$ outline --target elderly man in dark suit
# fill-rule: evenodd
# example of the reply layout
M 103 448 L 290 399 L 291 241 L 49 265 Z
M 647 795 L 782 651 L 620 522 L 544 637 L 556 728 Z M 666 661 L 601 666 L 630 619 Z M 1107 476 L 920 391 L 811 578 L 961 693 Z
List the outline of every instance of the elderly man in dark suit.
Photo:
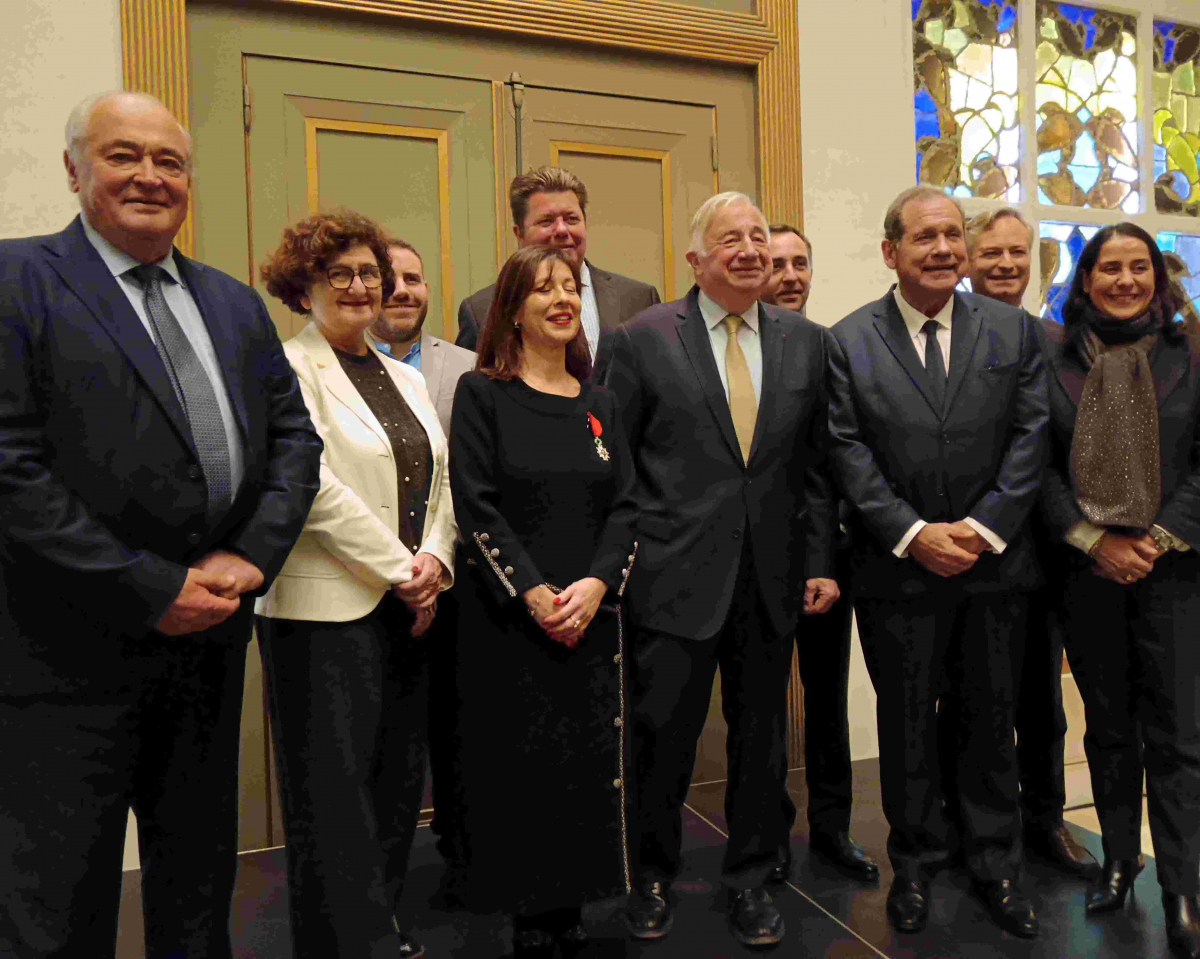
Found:
M 187 209 L 191 167 L 191 140 L 161 103 L 143 94 L 116 93 L 83 101 L 68 121 L 65 159 L 70 186 L 80 197 L 81 215 L 60 234 L 0 242 L 0 634 L 5 649 L 0 689 L 0 862 L 0 955 L 21 959 L 114 955 L 123 839 L 129 807 L 137 814 L 148 956 L 231 959 L 228 914 L 236 867 L 238 734 L 252 597 L 269 585 L 295 541 L 317 489 L 321 447 L 265 306 L 250 288 L 172 249 Z
M 768 945 L 781 940 L 784 924 L 764 885 L 787 845 L 791 821 L 779 799 L 786 786 L 785 711 L 791 651 L 801 612 L 824 613 L 838 598 L 838 586 L 830 576 L 834 518 L 823 458 L 826 415 L 824 334 L 820 327 L 792 312 L 758 302 L 768 276 L 767 223 L 744 194 L 722 193 L 705 202 L 694 216 L 689 257 L 697 284 L 683 299 L 653 307 L 616 332 L 609 381 L 620 402 L 637 476 L 640 505 L 638 565 L 625 592 L 633 634 L 632 693 L 635 811 L 631 842 L 632 893 L 626 917 L 634 937 L 651 940 L 667 934 L 673 919 L 668 888 L 681 866 L 681 814 L 716 671 L 720 666 L 729 766 L 726 807 L 730 835 L 722 866 L 731 930 L 744 945 Z
M 542 167 L 514 178 L 510 186 L 510 206 L 513 219 L 513 231 L 520 247 L 546 245 L 555 247 L 580 268 L 582 284 L 581 297 L 581 320 L 593 359 L 597 379 L 603 379 L 608 359 L 606 346 L 612 332 L 641 311 L 660 302 L 659 293 L 652 285 L 600 269 L 587 259 L 587 188 L 579 178 L 562 168 Z M 459 333 L 455 343 L 473 351 L 495 292 L 494 284 L 462 300 L 458 313 Z
M 882 256 L 898 282 L 884 297 L 856 311 L 833 327 L 829 339 L 830 443 L 835 474 L 851 507 L 852 588 L 865 659 L 877 693 L 882 799 L 890 829 L 888 851 L 896 875 L 887 900 L 888 917 L 899 931 L 919 931 L 928 920 L 929 872 L 948 859 L 950 838 L 941 795 L 937 742 L 937 702 L 951 688 L 962 701 L 958 737 L 959 843 L 976 892 L 998 924 L 1018 936 L 1036 937 L 1039 921 L 1017 882 L 1021 864 L 1020 821 L 1013 727 L 1013 689 L 1030 592 L 1041 580 L 1028 523 L 1043 467 L 1048 414 L 1045 366 L 1031 318 L 1018 309 L 955 289 L 966 264 L 964 222 L 960 206 L 937 189 L 921 185 L 900 193 L 885 216 Z

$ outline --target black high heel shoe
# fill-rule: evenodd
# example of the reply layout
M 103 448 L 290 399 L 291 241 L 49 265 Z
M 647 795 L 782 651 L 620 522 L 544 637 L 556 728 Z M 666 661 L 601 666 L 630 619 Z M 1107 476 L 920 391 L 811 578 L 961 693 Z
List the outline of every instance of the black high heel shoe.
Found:
M 1168 933 L 1168 941 L 1173 955 L 1187 959 L 1197 959 L 1200 955 L 1200 903 L 1196 897 L 1170 893 L 1163 891 L 1162 898 Z
M 1118 859 L 1105 861 L 1100 878 L 1090 886 L 1086 895 L 1085 906 L 1086 914 L 1090 916 L 1100 915 L 1116 911 L 1122 908 L 1136 878 L 1145 868 L 1145 856 L 1139 855 L 1136 860 L 1128 860 Z

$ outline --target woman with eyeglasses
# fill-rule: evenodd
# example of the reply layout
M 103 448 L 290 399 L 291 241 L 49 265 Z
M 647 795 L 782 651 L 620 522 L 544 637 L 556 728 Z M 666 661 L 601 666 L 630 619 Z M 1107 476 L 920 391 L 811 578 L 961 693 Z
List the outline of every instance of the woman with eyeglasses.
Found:
M 281 245 L 260 271 L 269 292 L 312 321 L 283 347 L 297 377 L 314 426 L 324 442 L 319 489 L 302 533 L 270 590 L 256 602 L 258 635 L 265 668 L 286 837 L 293 954 L 299 959 L 352 956 L 412 959 L 424 953 L 395 915 L 423 791 L 428 675 L 424 635 L 436 613 L 438 592 L 450 586 L 455 529 L 447 472 L 447 444 L 420 372 L 379 354 L 364 335 L 395 283 L 386 238 L 378 224 L 358 214 L 346 211 L 313 216 L 285 230 Z
M 1043 512 L 1060 542 L 1058 561 L 1047 564 L 1060 589 L 1068 657 L 1086 709 L 1085 749 L 1104 846 L 1103 873 L 1086 894 L 1086 913 L 1092 917 L 1121 909 L 1144 863 L 1141 857 L 1142 783 L 1145 775 L 1149 822 L 1172 954 L 1200 957 L 1200 647 L 1195 640 L 1200 607 L 1200 348 L 1175 317 L 1179 302 L 1172 289 L 1161 252 L 1152 237 L 1134 224 L 1122 223 L 1100 229 L 1081 252 L 1060 324 L 1045 322 L 1050 358 L 1051 456 L 1043 487 Z

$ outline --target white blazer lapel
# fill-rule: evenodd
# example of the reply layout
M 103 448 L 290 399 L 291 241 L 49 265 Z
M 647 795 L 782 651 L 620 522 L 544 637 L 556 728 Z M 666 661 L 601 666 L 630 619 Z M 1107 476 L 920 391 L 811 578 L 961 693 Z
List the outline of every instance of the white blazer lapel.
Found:
M 350 410 L 381 439 L 392 455 L 390 442 L 385 431 L 343 369 L 333 349 L 312 322 L 295 337 L 313 357 L 316 362 L 323 387 L 336 399 Z

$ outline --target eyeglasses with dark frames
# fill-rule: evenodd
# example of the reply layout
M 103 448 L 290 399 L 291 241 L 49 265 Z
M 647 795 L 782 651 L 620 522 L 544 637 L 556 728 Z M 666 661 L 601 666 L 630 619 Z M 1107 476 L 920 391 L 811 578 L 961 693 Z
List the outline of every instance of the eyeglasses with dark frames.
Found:
M 364 287 L 368 289 L 379 288 L 382 284 L 382 273 L 377 265 L 366 265 L 357 270 L 342 266 L 335 266 L 324 272 L 331 288 L 342 290 L 350 288 L 356 276 L 361 280 Z

